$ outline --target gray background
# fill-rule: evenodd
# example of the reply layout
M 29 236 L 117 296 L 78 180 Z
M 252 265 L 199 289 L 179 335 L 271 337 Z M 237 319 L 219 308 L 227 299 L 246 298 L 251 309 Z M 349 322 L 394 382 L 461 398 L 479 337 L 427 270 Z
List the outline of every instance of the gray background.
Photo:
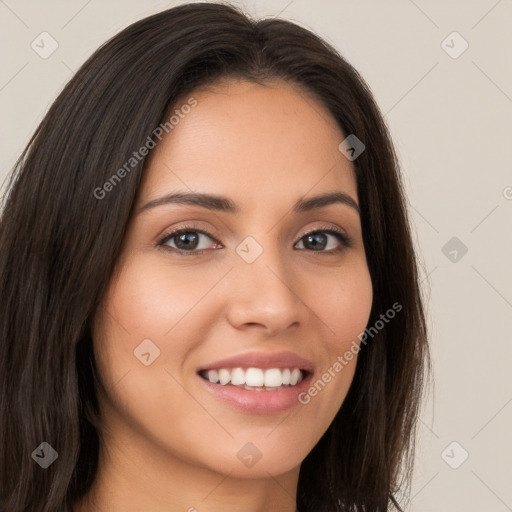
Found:
M 414 0 L 364 1 L 254 1 L 235 2 L 256 16 L 280 15 L 311 29 L 333 43 L 369 83 L 389 125 L 403 167 L 417 246 L 422 258 L 422 275 L 429 311 L 435 383 L 423 410 L 411 504 L 406 509 L 414 512 L 479 511 L 512 512 L 511 460 L 512 448 L 511 310 L 512 306 L 512 174 L 509 169 L 512 159 L 512 39 L 510 27 L 512 4 L 511 0 L 439 1 Z M 2 109 L 0 182 L 4 179 L 42 117 L 65 84 L 95 48 L 130 23 L 181 2 L 76 0 L 56 1 L 0 0 L 1 33 L 0 104 Z M 52 40 L 39 35 L 46 30 L 58 44 L 57 50 L 45 60 L 31 47 L 31 42 L 48 52 Z M 470 46 L 455 59 L 466 43 Z

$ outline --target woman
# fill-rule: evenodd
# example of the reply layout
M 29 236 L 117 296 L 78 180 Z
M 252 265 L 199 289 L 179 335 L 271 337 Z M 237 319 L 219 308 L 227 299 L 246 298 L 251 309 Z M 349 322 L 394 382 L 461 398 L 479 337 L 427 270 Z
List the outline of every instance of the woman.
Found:
M 397 162 L 385 123 L 364 80 L 332 47 L 298 25 L 276 19 L 253 21 L 231 6 L 199 3 L 176 7 L 134 23 L 105 44 L 82 66 L 52 106 L 17 163 L 4 204 L 0 228 L 1 255 L 0 372 L 1 421 L 0 509 L 4 511 L 243 511 L 383 511 L 398 505 L 395 494 L 407 487 L 414 450 L 414 434 L 428 354 L 426 329 L 417 269 Z

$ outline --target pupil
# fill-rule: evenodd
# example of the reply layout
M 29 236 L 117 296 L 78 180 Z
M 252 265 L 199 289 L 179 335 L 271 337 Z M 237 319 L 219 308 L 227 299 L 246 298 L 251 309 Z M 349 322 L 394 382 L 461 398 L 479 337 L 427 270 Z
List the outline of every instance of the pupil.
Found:
M 180 235 L 178 235 L 178 241 L 177 245 L 178 247 L 186 250 L 190 250 L 190 247 L 195 248 L 197 244 L 197 235 L 188 233 L 184 233 Z M 192 240 L 192 244 L 188 243 L 186 242 L 191 242 Z M 179 246 L 181 245 L 182 247 Z
M 325 248 L 326 244 L 325 235 L 318 233 L 319 234 L 307 235 L 307 243 L 311 243 L 312 247 L 314 248 L 318 248 L 322 249 Z M 314 240 L 318 238 L 316 237 L 323 237 L 322 241 L 321 242 L 317 242 Z

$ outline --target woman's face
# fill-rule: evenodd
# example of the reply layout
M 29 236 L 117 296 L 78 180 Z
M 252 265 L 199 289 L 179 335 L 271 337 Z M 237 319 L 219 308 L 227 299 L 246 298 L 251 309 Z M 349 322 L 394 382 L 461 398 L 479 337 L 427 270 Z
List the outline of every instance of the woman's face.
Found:
M 372 287 L 363 245 L 354 166 L 337 148 L 345 137 L 327 110 L 312 97 L 279 80 L 263 86 L 243 81 L 221 81 L 213 88 L 197 90 L 176 105 L 179 119 L 149 156 L 117 270 L 94 322 L 94 350 L 105 395 L 99 395 L 105 423 L 112 436 L 129 440 L 134 460 L 150 457 L 247 478 L 261 478 L 296 470 L 329 426 L 343 402 L 355 372 L 356 358 L 340 360 L 357 342 L 368 321 L 372 302 Z M 308 203 L 312 197 L 338 193 L 342 200 Z M 196 193 L 216 197 L 203 200 Z M 121 184 L 111 193 L 123 193 Z M 185 229 L 188 234 L 171 235 Z

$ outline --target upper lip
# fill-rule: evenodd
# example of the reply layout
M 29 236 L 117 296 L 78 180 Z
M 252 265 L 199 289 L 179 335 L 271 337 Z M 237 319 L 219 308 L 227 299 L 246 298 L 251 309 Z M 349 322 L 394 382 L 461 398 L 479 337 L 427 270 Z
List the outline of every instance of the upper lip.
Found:
M 209 370 L 225 368 L 252 367 L 264 369 L 277 368 L 297 368 L 309 372 L 313 372 L 313 365 L 309 360 L 305 359 L 290 351 L 283 351 L 279 352 L 250 352 L 239 354 L 213 362 L 199 368 L 198 372 Z

